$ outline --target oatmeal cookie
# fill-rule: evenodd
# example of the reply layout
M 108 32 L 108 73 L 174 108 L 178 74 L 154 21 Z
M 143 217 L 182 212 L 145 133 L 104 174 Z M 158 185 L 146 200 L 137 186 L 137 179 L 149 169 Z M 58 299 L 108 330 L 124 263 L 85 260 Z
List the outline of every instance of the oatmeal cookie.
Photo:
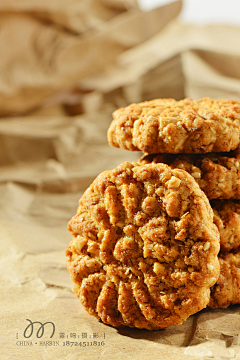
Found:
M 160 162 L 168 164 L 172 168 L 179 168 L 184 170 L 191 174 L 205 193 L 209 199 L 240 199 L 240 164 L 239 147 L 237 149 L 228 153 L 191 154 L 180 154 L 176 155 L 172 154 L 152 154 L 144 156 L 139 160 L 139 164 L 156 163 L 160 163 Z
M 240 202 L 236 200 L 237 201 L 231 200 L 213 200 L 210 202 L 213 209 L 214 215 L 214 222 L 219 230 L 220 236 L 220 247 L 221 251 L 229 251 L 240 247 Z
M 210 294 L 210 288 L 219 277 L 219 264 L 217 256 L 219 249 L 219 234 L 213 220 L 213 213 L 208 200 L 193 178 L 183 170 L 173 169 L 163 164 L 152 164 L 142 165 L 126 162 L 121 164 L 113 170 L 104 172 L 98 176 L 79 201 L 78 213 L 69 221 L 68 228 L 74 237 L 67 249 L 68 269 L 75 284 L 74 291 L 87 311 L 107 324 L 117 327 L 124 325 L 152 330 L 180 324 L 189 316 L 207 306 Z
M 216 100 L 209 98 L 204 98 L 197 100 L 188 98 L 178 101 L 171 99 L 158 99 L 137 104 L 132 104 L 125 108 L 120 108 L 113 113 L 113 121 L 110 126 L 108 132 L 108 138 L 110 145 L 134 151 L 139 150 L 149 154 L 154 153 L 194 153 L 221 152 L 233 150 L 237 147 L 240 141 L 240 102 L 229 100 Z
M 210 302 L 208 306 L 213 309 L 218 308 L 225 308 L 232 304 L 240 304 L 240 247 L 230 252 L 223 252 L 219 254 L 220 272 L 219 278 L 216 283 L 211 289 L 211 295 Z

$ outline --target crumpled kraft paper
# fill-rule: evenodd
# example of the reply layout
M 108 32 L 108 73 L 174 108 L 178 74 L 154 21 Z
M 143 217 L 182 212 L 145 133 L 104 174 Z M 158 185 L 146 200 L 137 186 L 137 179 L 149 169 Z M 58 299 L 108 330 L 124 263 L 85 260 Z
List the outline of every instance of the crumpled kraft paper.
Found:
M 105 95 L 106 101 L 111 95 L 112 99 L 118 93 L 124 101 L 118 101 L 117 105 L 122 102 L 121 106 L 134 102 L 148 100 L 159 97 L 172 97 L 178 99 L 188 96 L 197 99 L 201 97 L 208 96 L 215 98 L 230 98 L 239 99 L 239 69 L 238 65 L 240 53 L 237 43 L 240 33 L 240 28 L 228 26 L 209 26 L 205 27 L 186 25 L 171 21 L 162 31 L 143 43 L 122 53 L 117 58 L 116 64 L 105 71 L 80 81 L 80 88 L 87 90 L 97 91 Z M 150 83 L 155 80 L 156 87 Z M 128 95 L 128 88 L 131 97 Z M 134 94 L 132 89 L 136 89 Z
M 105 69 L 114 62 L 117 55 L 151 37 L 159 31 L 180 12 L 181 0 L 149 12 L 142 12 L 136 7 L 132 7 L 111 17 L 105 21 L 99 16 L 93 17 L 94 11 L 87 1 L 72 1 L 69 7 L 66 1 L 53 12 L 57 17 L 61 17 L 61 10 L 67 15 L 70 10 L 69 22 L 75 22 L 73 14 L 83 16 L 83 22 L 89 23 L 81 34 L 77 34 L 46 20 L 43 21 L 35 16 L 39 9 L 51 9 L 49 2 L 37 3 L 36 11 L 33 15 L 31 2 L 21 3 L 12 7 L 12 11 L 4 12 L 4 7 L 0 8 L 0 40 L 2 47 L 0 66 L 1 77 L 0 82 L 0 115 L 3 115 L 26 112 L 38 106 L 44 99 L 65 89 L 73 87 L 80 80 Z M 105 5 L 95 0 L 90 2 L 97 7 Z M 73 10 L 80 7 L 80 15 Z M 84 13 L 80 5 L 86 8 Z
M 238 60 L 240 55 L 238 46 L 239 28 L 221 26 L 199 27 L 184 25 L 174 21 L 166 25 L 180 11 L 180 1 L 143 15 L 132 0 L 103 0 L 95 1 L 94 13 L 90 13 L 87 1 L 55 2 L 1 1 L 0 7 L 2 26 L 0 33 L 1 42 L 9 52 L 3 54 L 0 64 L 0 112 L 6 116 L 0 119 L 0 269 L 1 359 L 28 359 L 107 360 L 111 359 L 240 360 L 240 305 L 218 310 L 206 309 L 190 317 L 182 325 L 158 331 L 151 331 L 127 328 L 115 329 L 100 322 L 85 311 L 76 296 L 70 291 L 73 285 L 67 270 L 64 250 L 72 238 L 67 229 L 67 223 L 76 212 L 79 198 L 99 173 L 115 167 L 123 161 L 135 161 L 141 156 L 141 152 L 131 152 L 110 147 L 107 143 L 106 132 L 112 118 L 112 111 L 131 102 L 142 101 L 156 97 L 174 97 L 178 99 L 188 96 L 198 97 L 205 96 L 239 98 L 239 75 Z M 137 24 L 146 21 L 150 29 L 143 34 Z M 102 56 L 106 45 L 111 50 L 109 55 Z M 121 30 L 131 23 L 127 35 Z M 108 33 L 117 29 L 110 42 Z M 18 111 L 21 116 L 7 116 Z M 85 59 L 79 56 L 84 48 Z M 100 57 L 96 60 L 96 46 L 98 41 L 97 51 Z M 24 53 L 19 58 L 19 46 Z M 84 37 L 88 32 L 89 36 L 87 42 Z M 16 39 L 19 44 L 15 50 Z
M 210 95 L 207 95 L 214 98 L 226 98 L 240 100 L 240 74 L 239 67 L 240 55 L 231 55 L 224 53 L 220 53 L 209 50 L 194 50 L 188 51 L 182 54 L 184 71 L 186 78 L 186 93 L 195 98 L 200 98 L 205 96 L 206 92 Z
M 0 12 L 5 13 L 27 14 L 42 21 L 49 22 L 56 27 L 61 27 L 66 30 L 76 34 L 80 34 L 86 31 L 104 24 L 107 21 L 124 11 L 139 7 L 136 0 L 112 0 L 64 0 L 60 1 L 54 0 L 49 1 L 45 0 L 38 0 L 34 1 L 28 0 L 2 0 L 0 4 Z

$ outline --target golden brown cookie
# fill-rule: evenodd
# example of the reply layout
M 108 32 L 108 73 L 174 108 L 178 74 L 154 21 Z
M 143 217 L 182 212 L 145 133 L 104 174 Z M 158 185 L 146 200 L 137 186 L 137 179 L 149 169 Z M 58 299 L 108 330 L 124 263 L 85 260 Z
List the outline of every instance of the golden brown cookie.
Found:
M 214 215 L 214 222 L 219 230 L 220 236 L 220 247 L 221 251 L 229 251 L 236 248 L 240 247 L 240 205 L 239 201 L 229 200 L 213 200 L 210 202 L 213 209 Z
M 140 150 L 147 154 L 156 153 L 192 153 L 223 152 L 233 150 L 239 145 L 240 139 L 240 102 L 229 100 L 216 100 L 209 98 L 203 98 L 199 100 L 194 100 L 188 98 L 178 101 L 171 99 L 158 99 L 137 104 L 132 104 L 125 108 L 121 108 L 113 113 L 113 120 L 108 131 L 108 138 L 110 145 L 130 150 Z
M 183 170 L 173 169 L 163 164 L 153 164 L 141 165 L 124 162 L 113 170 L 104 172 L 98 176 L 79 201 L 77 213 L 70 221 L 68 227 L 74 237 L 67 249 L 68 269 L 75 284 L 74 291 L 87 311 L 107 324 L 117 327 L 125 325 L 132 327 L 151 329 L 158 329 L 180 324 L 189 316 L 205 307 L 209 303 L 210 289 L 219 277 L 219 264 L 217 256 L 219 249 L 219 234 L 213 222 L 213 213 L 208 200 L 193 178 Z
M 219 254 L 220 270 L 220 274 L 219 278 L 216 283 L 211 289 L 211 295 L 210 302 L 208 306 L 213 309 L 218 308 L 225 308 L 232 304 L 240 304 L 240 247 L 230 252 L 222 252 Z
M 140 164 L 155 163 L 160 163 L 160 162 L 168 164 L 172 168 L 179 168 L 184 170 L 191 174 L 205 193 L 209 199 L 232 199 L 230 198 L 240 199 L 240 163 L 239 148 L 235 149 L 237 150 L 226 153 L 192 154 L 180 154 L 176 155 L 172 154 L 154 154 L 143 156 L 139 161 Z

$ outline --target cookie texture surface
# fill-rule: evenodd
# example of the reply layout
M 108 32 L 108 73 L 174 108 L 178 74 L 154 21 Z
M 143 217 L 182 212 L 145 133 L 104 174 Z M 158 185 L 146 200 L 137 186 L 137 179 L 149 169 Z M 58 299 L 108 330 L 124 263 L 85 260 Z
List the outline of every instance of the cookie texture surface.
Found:
M 113 120 L 108 131 L 108 140 L 110 145 L 134 151 L 139 150 L 149 154 L 156 153 L 194 153 L 221 152 L 233 150 L 238 146 L 240 139 L 240 102 L 229 100 L 216 100 L 209 98 L 204 98 L 197 100 L 187 98 L 179 101 L 172 99 L 157 99 L 136 104 L 132 104 L 125 108 L 121 108 L 113 113 Z
M 74 237 L 66 251 L 69 272 L 74 283 L 74 291 L 87 311 L 105 323 L 116 327 L 127 326 L 152 330 L 180 324 L 189 316 L 207 306 L 210 295 L 210 289 L 219 277 L 219 262 L 217 256 L 219 249 L 219 234 L 213 220 L 213 213 L 208 200 L 192 177 L 182 169 L 173 169 L 163 164 L 152 164 L 142 165 L 126 162 L 121 164 L 113 170 L 104 172 L 98 176 L 80 199 L 77 214 L 69 221 L 68 228 Z
M 219 230 L 220 236 L 220 247 L 221 251 L 229 251 L 240 247 L 240 202 L 236 200 L 237 201 L 231 200 L 212 200 L 211 204 L 214 214 L 214 222 Z
M 172 154 L 152 154 L 144 156 L 139 160 L 139 164 L 156 163 L 166 163 L 172 168 L 179 168 L 184 170 L 191 174 L 209 199 L 240 199 L 240 164 L 239 147 L 237 149 L 228 153 L 191 154 L 180 154 L 176 155 Z
M 225 308 L 229 306 L 229 305 L 240 304 L 240 247 L 230 252 L 220 252 L 219 256 L 220 270 L 220 274 L 219 278 L 216 283 L 211 290 L 211 295 L 210 302 L 208 306 L 211 308 Z

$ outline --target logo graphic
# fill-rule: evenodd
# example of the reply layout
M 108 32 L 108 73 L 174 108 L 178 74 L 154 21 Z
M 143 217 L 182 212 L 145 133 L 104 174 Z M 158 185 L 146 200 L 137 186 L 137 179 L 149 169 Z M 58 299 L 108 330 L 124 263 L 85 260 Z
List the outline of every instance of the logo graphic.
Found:
M 52 333 L 50 337 L 51 338 L 52 338 L 55 332 L 55 326 L 53 322 L 45 322 L 44 324 L 40 322 L 37 321 L 33 322 L 31 320 L 27 319 L 25 320 L 30 322 L 30 323 L 25 329 L 23 335 L 25 338 L 29 338 L 32 336 L 34 329 L 34 324 L 39 324 L 39 327 L 36 333 L 37 338 L 41 338 L 43 336 L 46 324 L 47 325 L 52 325 Z

